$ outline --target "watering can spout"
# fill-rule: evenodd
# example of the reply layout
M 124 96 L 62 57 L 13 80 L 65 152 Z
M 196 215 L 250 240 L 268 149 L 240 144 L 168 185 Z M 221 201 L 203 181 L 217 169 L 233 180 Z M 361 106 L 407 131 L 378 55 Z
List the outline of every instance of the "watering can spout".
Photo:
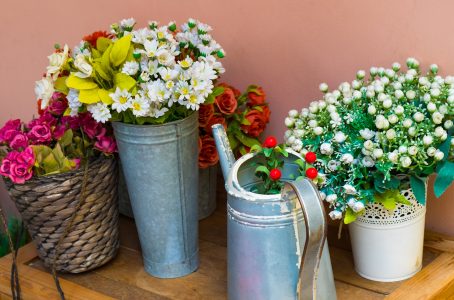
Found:
M 224 180 L 227 180 L 230 171 L 235 162 L 235 159 L 226 133 L 223 124 L 216 124 L 212 126 L 213 137 L 215 141 L 223 174 Z

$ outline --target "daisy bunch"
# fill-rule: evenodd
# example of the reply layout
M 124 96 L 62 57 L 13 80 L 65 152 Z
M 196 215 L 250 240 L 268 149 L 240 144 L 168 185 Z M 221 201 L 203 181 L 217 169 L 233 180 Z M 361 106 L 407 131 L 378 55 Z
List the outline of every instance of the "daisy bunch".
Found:
M 70 105 L 67 114 L 75 114 L 86 111 L 90 112 L 96 121 L 103 123 L 109 120 L 135 124 L 160 124 L 181 119 L 198 110 L 201 104 L 213 97 L 214 83 L 224 69 L 219 61 L 225 55 L 223 50 L 210 34 L 212 27 L 191 18 L 178 29 L 174 21 L 161 27 L 157 22 L 150 22 L 146 28 L 135 29 L 136 21 L 131 18 L 112 25 L 110 32 L 99 31 L 87 36 L 72 52 L 65 75 L 60 80 L 60 85 L 56 89 L 67 94 Z M 46 81 L 40 84 L 40 90 L 46 90 Z M 44 100 L 41 107 L 46 108 Z
M 454 143 L 453 139 L 454 93 L 454 76 L 438 76 L 438 66 L 433 64 L 424 75 L 416 58 L 409 58 L 406 63 L 408 68 L 404 71 L 399 63 L 394 63 L 391 68 L 372 67 L 368 79 L 365 71 L 359 70 L 354 81 L 341 83 L 337 89 L 330 91 L 326 83 L 321 83 L 320 88 L 324 95 L 322 99 L 311 103 L 300 111 L 291 110 L 284 124 L 289 128 L 285 134 L 286 145 L 294 150 L 303 154 L 313 150 L 317 155 L 316 165 L 325 178 L 324 182 L 321 186 L 322 197 L 327 201 L 332 209 L 329 215 L 334 219 L 344 219 L 345 223 L 353 222 L 358 214 L 362 214 L 369 203 L 382 203 L 386 209 L 393 210 L 398 203 L 408 204 L 407 200 L 398 192 L 402 189 L 411 187 L 418 202 L 425 204 L 426 199 L 427 179 L 429 175 L 436 173 L 434 192 L 437 197 L 441 196 L 454 179 Z

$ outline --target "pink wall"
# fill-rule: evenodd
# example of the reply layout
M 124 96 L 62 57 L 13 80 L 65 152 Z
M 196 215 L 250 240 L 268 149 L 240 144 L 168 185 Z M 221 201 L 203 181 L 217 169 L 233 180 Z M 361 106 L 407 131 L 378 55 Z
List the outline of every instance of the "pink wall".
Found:
M 0 11 L 0 87 L 1 95 L 0 124 L 12 117 L 30 118 L 35 109 L 34 83 L 45 70 L 48 55 L 56 42 L 74 45 L 85 35 L 95 30 L 104 29 L 110 24 L 126 17 L 134 16 L 142 27 L 149 20 L 159 20 L 166 24 L 169 20 L 183 21 L 190 17 L 197 18 L 215 27 L 214 36 L 228 53 L 224 62 L 227 72 L 223 79 L 243 89 L 249 83 L 259 83 L 266 89 L 273 110 L 269 132 L 282 137 L 283 129 L 283 118 L 290 108 L 301 108 L 322 95 L 318 91 L 318 83 L 326 82 L 333 87 L 344 81 L 353 79 L 356 70 L 374 65 L 390 65 L 395 59 L 403 63 L 407 56 L 416 56 L 424 66 L 436 61 L 441 68 L 441 74 L 454 74 L 454 39 L 452 34 L 454 2 L 449 0 L 431 1 L 404 0 L 396 1 L 332 0 L 328 1 L 304 0 L 232 0 L 226 1 L 190 0 L 129 0 L 125 1 L 103 0 L 54 1 L 42 0 L 34 1 L 3 1 Z M 454 187 L 442 199 L 430 201 L 428 208 L 428 224 L 430 228 L 454 235 L 454 219 L 450 216 L 454 208 Z M 0 187 L 0 196 L 4 202 L 6 198 Z

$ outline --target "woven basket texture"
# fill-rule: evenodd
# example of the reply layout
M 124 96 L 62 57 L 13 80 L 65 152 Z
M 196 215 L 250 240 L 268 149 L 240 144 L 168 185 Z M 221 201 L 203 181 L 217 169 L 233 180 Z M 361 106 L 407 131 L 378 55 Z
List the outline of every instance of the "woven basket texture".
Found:
M 119 217 L 117 188 L 118 182 L 118 173 L 116 159 L 101 157 L 89 163 L 83 203 L 77 212 L 73 224 L 62 241 L 58 250 L 58 257 L 56 261 L 56 270 L 60 272 L 78 273 L 90 270 L 106 263 L 115 256 L 119 247 L 119 234 L 118 221 Z M 84 176 L 84 167 L 82 166 L 79 170 L 55 175 L 36 177 L 21 185 L 6 182 L 9 194 L 16 205 L 31 235 L 37 246 L 39 256 L 48 268 L 52 266 L 55 253 L 55 248 L 61 236 L 65 231 L 78 203 L 81 199 L 81 192 Z

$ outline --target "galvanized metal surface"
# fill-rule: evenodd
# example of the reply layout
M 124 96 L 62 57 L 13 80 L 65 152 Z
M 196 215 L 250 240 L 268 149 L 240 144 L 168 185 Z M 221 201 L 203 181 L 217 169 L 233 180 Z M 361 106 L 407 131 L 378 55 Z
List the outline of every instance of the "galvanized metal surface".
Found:
M 198 115 L 194 113 L 186 119 L 158 126 L 146 125 L 132 125 L 117 122 L 113 124 L 115 134 L 121 159 L 141 245 L 145 270 L 151 275 L 162 278 L 174 278 L 186 275 L 196 270 L 199 264 L 198 249 L 198 213 L 197 209 L 198 193 L 198 125 Z
M 256 162 L 258 158 L 253 154 L 247 154 L 234 163 L 224 129 L 220 126 L 213 126 L 213 132 L 226 180 L 226 188 L 228 195 L 227 209 L 228 213 L 228 293 L 229 299 L 281 299 L 297 299 L 300 265 L 303 258 L 306 265 L 303 270 L 304 274 L 301 289 L 313 291 L 312 278 L 317 284 L 316 299 L 336 299 L 334 282 L 327 244 L 320 232 L 305 232 L 313 229 L 311 225 L 306 229 L 303 212 L 297 195 L 301 196 L 303 202 L 310 196 L 312 204 L 304 205 L 311 208 L 316 199 L 321 206 L 316 189 L 301 190 L 301 185 L 297 186 L 298 193 L 286 193 L 285 197 L 278 195 L 263 195 L 250 192 L 249 189 L 260 181 L 255 175 Z M 319 244 L 324 244 L 318 276 L 315 267 L 319 254 L 308 250 L 307 257 L 302 258 L 307 236 L 311 242 L 315 242 L 312 237 L 319 237 Z M 292 162 L 299 157 L 297 153 L 291 152 L 282 171 L 282 180 L 291 182 L 298 169 L 297 165 Z M 309 221 L 319 224 L 327 221 L 319 215 L 315 216 L 311 214 Z M 321 229 L 318 225 L 316 231 Z
M 218 165 L 216 165 L 203 169 L 199 169 L 199 185 L 198 208 L 199 220 L 205 219 L 211 215 L 215 211 L 216 207 L 216 197 L 217 179 Z
M 122 160 L 118 159 L 119 169 L 118 195 L 119 207 L 119 212 L 124 215 L 131 218 L 134 218 L 132 209 L 129 196 L 127 187 L 121 161 Z

